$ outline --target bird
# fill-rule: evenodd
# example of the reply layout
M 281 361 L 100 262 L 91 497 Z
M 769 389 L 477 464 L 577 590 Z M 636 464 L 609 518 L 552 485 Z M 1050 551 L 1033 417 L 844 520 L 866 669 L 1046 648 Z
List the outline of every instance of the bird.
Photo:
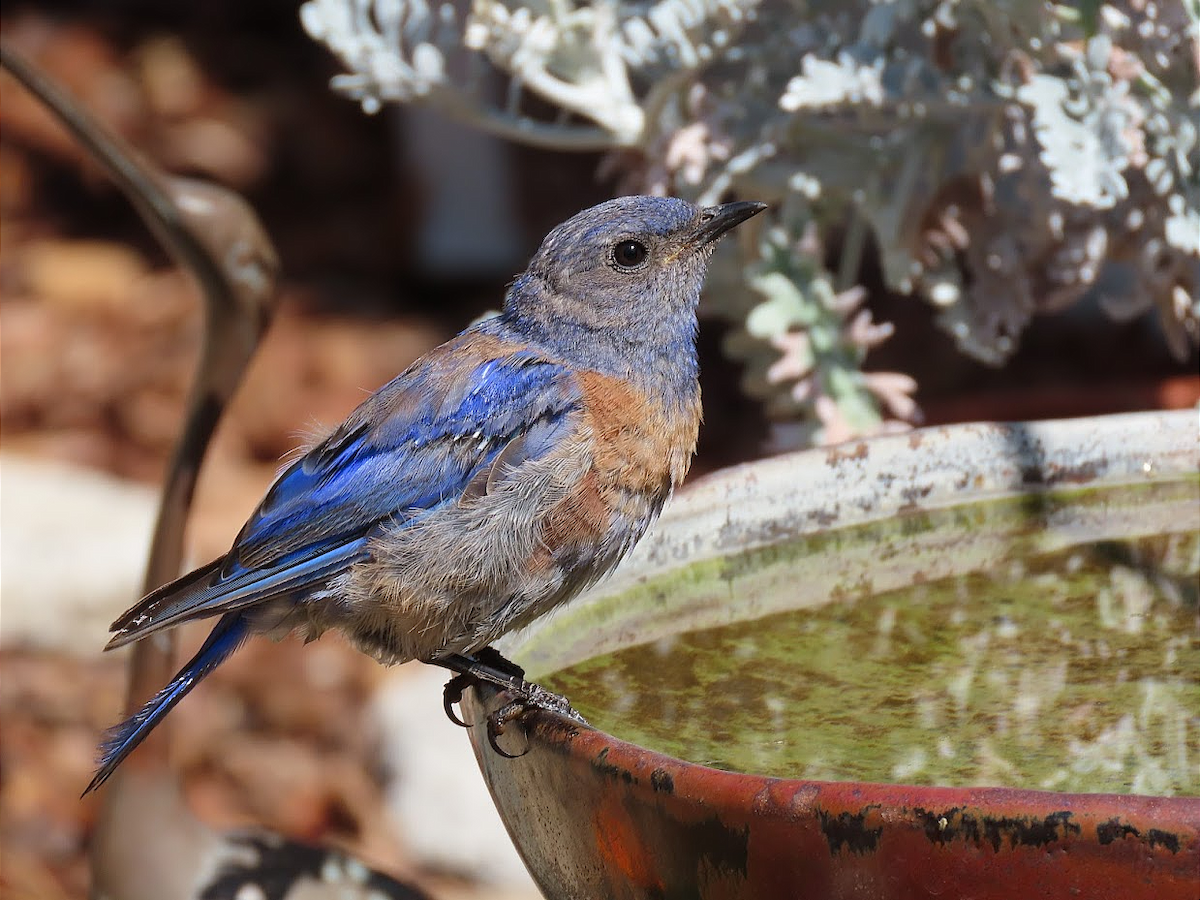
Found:
M 721 236 L 767 207 L 749 200 L 704 207 L 672 197 L 626 196 L 588 208 L 550 230 L 523 273 L 510 282 L 501 310 L 424 355 L 370 396 L 329 434 L 282 471 L 223 556 L 153 591 L 114 621 L 108 651 L 192 620 L 218 619 L 197 653 L 157 695 L 106 734 L 101 744 L 98 769 L 83 794 L 94 791 L 188 692 L 254 634 L 280 638 L 294 631 L 308 641 L 336 628 L 359 650 L 388 665 L 417 660 L 520 689 L 528 700 L 560 699 L 516 678 L 490 643 L 556 608 L 613 569 L 643 535 L 690 468 L 701 420 L 696 310 L 711 253 Z

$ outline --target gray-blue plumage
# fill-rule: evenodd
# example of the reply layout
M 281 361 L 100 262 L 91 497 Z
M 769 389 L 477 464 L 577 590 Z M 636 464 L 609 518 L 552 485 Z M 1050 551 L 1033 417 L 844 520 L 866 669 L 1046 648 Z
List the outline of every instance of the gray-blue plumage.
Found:
M 695 310 L 714 240 L 764 207 L 747 203 L 702 209 L 675 198 L 626 197 L 584 211 L 553 230 L 507 293 L 503 311 L 428 354 L 366 400 L 341 426 L 282 473 L 224 557 L 148 595 L 114 623 L 113 648 L 192 619 L 221 616 L 205 646 L 160 694 L 110 735 L 91 791 L 182 697 L 251 634 L 298 631 L 310 639 L 338 627 L 362 650 L 387 663 L 413 659 L 438 661 L 469 654 L 554 607 L 614 566 L 643 533 L 688 469 L 700 420 Z

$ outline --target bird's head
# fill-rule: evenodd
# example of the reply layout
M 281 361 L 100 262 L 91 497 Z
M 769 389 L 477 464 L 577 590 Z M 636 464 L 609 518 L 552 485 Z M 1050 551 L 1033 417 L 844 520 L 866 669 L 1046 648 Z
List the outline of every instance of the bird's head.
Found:
M 515 282 L 505 305 L 508 313 L 581 346 L 590 340 L 619 349 L 634 344 L 656 344 L 667 353 L 678 340 L 692 340 L 695 326 L 695 308 L 705 276 L 707 262 L 718 239 L 735 226 L 766 208 L 766 203 L 738 202 L 703 208 L 676 198 L 629 196 L 611 200 L 581 212 L 550 231 L 523 274 Z

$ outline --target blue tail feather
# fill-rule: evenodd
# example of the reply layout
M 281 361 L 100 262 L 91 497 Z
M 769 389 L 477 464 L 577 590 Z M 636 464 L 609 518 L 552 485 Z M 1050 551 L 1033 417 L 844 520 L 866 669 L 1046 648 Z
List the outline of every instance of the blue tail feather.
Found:
M 84 792 L 84 796 L 102 785 L 122 762 L 192 688 L 237 649 L 249 634 L 248 621 L 240 613 L 229 613 L 222 617 L 198 652 L 179 672 L 173 680 L 132 716 L 108 731 L 101 743 L 98 770 Z

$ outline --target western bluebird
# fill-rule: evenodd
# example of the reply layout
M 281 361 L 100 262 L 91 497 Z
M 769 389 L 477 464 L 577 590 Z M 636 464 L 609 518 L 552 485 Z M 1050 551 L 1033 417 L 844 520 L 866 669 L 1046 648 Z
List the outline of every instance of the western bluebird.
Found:
M 252 634 L 298 631 L 311 640 L 328 628 L 340 628 L 358 648 L 386 664 L 416 659 L 496 680 L 488 644 L 567 600 L 614 567 L 646 530 L 689 468 L 701 416 L 696 349 L 696 308 L 711 250 L 724 233 L 766 207 L 743 201 L 703 209 L 678 199 L 636 196 L 616 199 L 585 210 L 552 230 L 507 293 L 502 311 L 427 354 L 367 399 L 331 434 L 280 474 L 225 556 L 153 592 L 115 621 L 109 650 L 193 619 L 221 616 L 203 646 L 160 693 L 106 736 L 99 770 L 86 790 L 94 790 L 184 696 Z

